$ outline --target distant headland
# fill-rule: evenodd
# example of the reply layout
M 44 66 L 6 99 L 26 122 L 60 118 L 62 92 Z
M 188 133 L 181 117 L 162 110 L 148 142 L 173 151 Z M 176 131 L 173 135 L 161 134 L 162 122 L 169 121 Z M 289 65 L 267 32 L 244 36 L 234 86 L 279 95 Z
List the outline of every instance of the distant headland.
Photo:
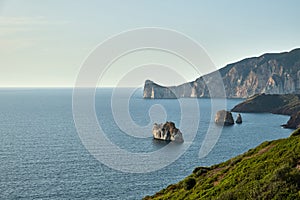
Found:
M 267 94 L 300 94 L 300 47 L 289 52 L 277 53 L 270 53 L 264 54 L 258 57 L 247 58 L 235 63 L 230 64 L 218 70 L 224 83 L 226 98 L 247 98 L 256 94 L 266 93 Z M 145 98 L 159 99 L 160 98 L 178 98 L 176 97 L 193 98 L 210 97 L 206 82 L 203 80 L 208 80 L 212 85 L 214 81 L 213 77 L 217 71 L 200 77 L 194 81 L 181 84 L 183 85 L 167 87 L 157 84 L 150 80 L 145 81 L 143 96 Z

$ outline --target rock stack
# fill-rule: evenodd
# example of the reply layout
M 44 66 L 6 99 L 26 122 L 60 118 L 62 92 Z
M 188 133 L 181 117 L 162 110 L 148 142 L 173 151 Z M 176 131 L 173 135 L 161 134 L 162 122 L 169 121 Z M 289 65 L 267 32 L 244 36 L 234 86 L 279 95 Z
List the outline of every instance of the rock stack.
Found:
M 241 124 L 242 122 L 242 118 L 240 114 L 238 114 L 236 121 L 237 124 Z
M 184 142 L 183 137 L 181 131 L 177 128 L 176 127 L 174 122 L 166 122 L 164 125 L 163 123 L 159 124 L 155 123 L 153 127 L 152 132 L 154 139 L 156 139 L 168 141 L 172 141 L 180 143 Z
M 228 111 L 224 110 L 221 110 L 217 112 L 215 118 L 215 123 L 219 125 L 225 126 L 229 126 L 234 124 L 234 120 L 232 116 L 232 113 Z

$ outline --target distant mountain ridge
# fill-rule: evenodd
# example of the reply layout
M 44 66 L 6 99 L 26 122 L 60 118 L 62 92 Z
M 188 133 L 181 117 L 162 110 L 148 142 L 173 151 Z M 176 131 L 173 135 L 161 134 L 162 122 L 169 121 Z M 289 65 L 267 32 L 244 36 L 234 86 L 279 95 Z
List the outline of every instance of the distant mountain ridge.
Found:
M 246 98 L 260 93 L 273 94 L 289 94 L 291 93 L 300 94 L 300 47 L 289 52 L 277 53 L 270 53 L 264 54 L 258 57 L 247 58 L 237 62 L 228 65 L 218 70 L 222 78 L 224 84 L 225 92 L 227 98 Z M 193 81 L 178 86 L 166 87 L 159 85 L 150 80 L 145 81 L 143 97 L 146 98 L 170 98 L 185 97 L 183 98 L 192 97 L 197 98 L 206 97 L 210 97 L 209 90 L 206 83 L 213 84 L 215 75 L 217 71 L 200 77 Z

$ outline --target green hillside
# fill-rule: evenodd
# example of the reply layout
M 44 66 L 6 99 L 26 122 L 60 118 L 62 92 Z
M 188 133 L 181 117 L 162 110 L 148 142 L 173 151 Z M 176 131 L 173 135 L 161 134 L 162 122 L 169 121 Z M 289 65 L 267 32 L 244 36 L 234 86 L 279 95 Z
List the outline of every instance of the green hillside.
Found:
M 300 199 L 300 129 L 298 129 L 288 138 L 265 142 L 253 149 L 245 153 L 220 164 L 209 167 L 197 167 L 190 176 L 176 184 L 171 185 L 152 196 L 145 197 L 145 199 L 233 199 L 292 199 L 290 200 Z

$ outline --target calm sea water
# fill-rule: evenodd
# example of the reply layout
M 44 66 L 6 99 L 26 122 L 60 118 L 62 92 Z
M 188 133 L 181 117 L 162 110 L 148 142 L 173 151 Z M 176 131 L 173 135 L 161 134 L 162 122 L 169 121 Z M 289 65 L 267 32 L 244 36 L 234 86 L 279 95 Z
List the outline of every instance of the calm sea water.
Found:
M 199 159 L 198 153 L 210 122 L 210 99 L 199 99 L 201 117 L 198 131 L 195 139 L 190 147 L 176 162 L 158 171 L 142 174 L 125 173 L 111 169 L 94 158 L 83 146 L 76 131 L 72 114 L 72 89 L 1 89 L 0 94 L 0 199 L 140 199 L 144 196 L 153 194 L 171 183 L 175 183 L 191 173 L 196 166 L 209 166 L 226 160 L 256 146 L 264 141 L 287 137 L 292 131 L 279 126 L 289 120 L 287 116 L 268 114 L 242 114 L 243 124 L 224 128 L 217 144 L 205 158 Z M 97 116 L 100 124 L 111 141 L 126 150 L 136 152 L 152 151 L 161 148 L 161 144 L 157 143 L 151 138 L 138 139 L 129 137 L 122 133 L 114 121 L 110 105 L 110 101 L 112 89 L 99 89 L 96 94 L 96 106 Z M 131 117 L 140 125 L 146 125 L 150 120 L 148 110 L 153 104 L 161 104 L 166 110 L 169 119 L 178 123 L 180 119 L 180 107 L 177 100 L 145 100 L 141 98 L 142 93 L 139 89 L 129 100 Z M 241 99 L 227 100 L 228 110 L 241 101 Z

